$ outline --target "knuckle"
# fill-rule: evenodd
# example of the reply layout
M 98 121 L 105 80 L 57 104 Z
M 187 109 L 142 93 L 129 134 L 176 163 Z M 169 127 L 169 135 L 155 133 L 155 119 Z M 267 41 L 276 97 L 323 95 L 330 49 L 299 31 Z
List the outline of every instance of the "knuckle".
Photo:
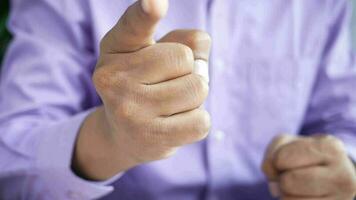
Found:
M 337 139 L 338 140 L 337 138 L 331 135 L 325 134 L 327 135 L 322 135 L 316 138 L 319 138 L 321 142 L 325 143 L 326 144 L 334 143 Z
M 284 141 L 288 140 L 289 136 L 284 134 L 280 134 L 280 135 L 275 136 L 271 141 L 269 145 L 270 150 L 271 149 L 275 149 L 279 144 L 283 144 L 284 142 Z
M 320 139 L 323 146 L 328 149 L 334 153 L 338 154 L 336 155 L 344 154 L 345 152 L 345 150 L 343 142 L 337 138 L 333 136 L 329 135 L 326 135 L 320 138 Z
M 191 73 L 193 71 L 194 63 L 194 58 L 193 51 L 187 46 L 183 44 L 177 43 L 170 43 L 162 44 L 158 43 L 155 47 L 161 47 L 155 49 L 155 54 L 158 54 L 153 57 L 158 57 L 160 63 L 169 67 L 170 72 L 175 74 L 184 75 Z
M 133 121 L 135 118 L 137 111 L 137 105 L 136 105 L 130 101 L 121 100 L 123 101 L 119 103 L 116 109 L 116 115 L 129 121 Z
M 207 82 L 202 79 L 199 75 L 192 75 L 191 81 L 190 82 L 191 90 L 190 90 L 196 97 L 198 99 L 201 101 L 202 101 L 208 96 L 209 88 Z
M 100 91 L 101 90 L 107 90 L 115 88 L 118 91 L 117 89 L 123 89 L 124 86 L 125 88 L 125 85 L 131 85 L 129 79 L 127 79 L 127 75 L 123 72 L 117 70 L 110 66 L 99 66 L 94 72 L 92 76 L 92 81 L 96 89 Z
M 274 164 L 277 169 L 284 169 L 286 165 L 286 161 L 289 161 L 288 157 L 289 153 L 286 149 L 282 147 L 281 149 L 276 152 L 274 159 Z
M 274 138 L 272 142 L 276 144 L 282 143 L 282 142 L 286 140 L 289 136 L 282 134 L 283 135 L 279 135 Z
M 104 68 L 106 67 L 98 67 L 94 72 L 92 78 L 92 80 L 94 84 L 97 89 L 104 89 L 111 85 L 111 82 L 109 77 L 111 76 L 107 69 Z

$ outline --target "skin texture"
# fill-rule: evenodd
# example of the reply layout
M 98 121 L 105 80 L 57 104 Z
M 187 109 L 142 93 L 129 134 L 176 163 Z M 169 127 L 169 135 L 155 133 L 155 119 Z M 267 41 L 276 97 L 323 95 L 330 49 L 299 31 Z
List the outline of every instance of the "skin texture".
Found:
M 200 59 L 207 62 L 211 43 L 209 35 L 203 32 L 195 30 L 177 30 L 170 33 L 157 42 L 152 39 L 157 23 L 165 15 L 168 8 L 168 1 L 146 0 L 148 1 L 138 1 L 130 7 L 112 30 L 108 32 L 101 42 L 101 53 L 93 77 L 93 81 L 97 91 L 103 102 L 103 106 L 98 108 L 85 120 L 79 134 L 73 160 L 73 169 L 83 177 L 93 180 L 104 180 L 140 164 L 156 160 L 164 159 L 174 154 L 179 147 L 199 141 L 206 137 L 210 126 L 210 116 L 201 106 L 208 95 L 208 83 L 200 75 L 193 73 L 195 60 Z
M 83 177 L 92 180 L 104 180 L 138 165 L 151 161 L 163 159 L 173 155 L 179 147 L 199 141 L 206 137 L 210 126 L 209 114 L 201 107 L 208 93 L 208 85 L 204 78 L 194 73 L 194 61 L 198 59 L 208 61 L 211 41 L 209 36 L 203 32 L 195 30 L 177 30 L 170 33 L 157 42 L 152 39 L 157 24 L 161 18 L 165 16 L 169 5 L 167 0 L 143 0 L 137 2 L 129 8 L 113 29 L 109 31 L 101 42 L 101 53 L 92 79 L 104 105 L 99 107 L 87 117 L 80 130 L 73 158 L 73 169 Z M 282 136 L 275 139 L 268 148 L 262 168 L 269 180 L 276 186 L 271 188 L 271 192 L 283 200 L 352 200 L 356 190 L 356 178 L 355 169 L 345 151 L 341 142 L 330 136 L 302 138 L 287 136 Z
M 349 158 L 341 141 L 329 135 L 320 135 L 312 137 L 299 137 L 283 135 L 273 140 L 267 150 L 262 167 L 262 169 L 269 180 L 272 184 L 270 189 L 273 196 L 278 197 L 283 200 L 353 200 L 356 194 L 356 172 L 355 167 Z

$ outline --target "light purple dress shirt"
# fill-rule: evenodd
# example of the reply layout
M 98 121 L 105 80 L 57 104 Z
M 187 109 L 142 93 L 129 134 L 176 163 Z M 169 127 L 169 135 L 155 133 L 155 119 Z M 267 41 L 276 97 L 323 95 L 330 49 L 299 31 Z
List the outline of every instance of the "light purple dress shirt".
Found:
M 1 75 L 0 94 L 0 199 L 62 200 L 67 199 L 174 200 L 271 200 L 266 181 L 260 166 L 266 147 L 273 137 L 281 133 L 306 134 L 323 132 L 332 134 L 344 141 L 350 156 L 356 159 L 356 66 L 350 50 L 349 25 L 351 7 L 348 0 L 171 0 L 168 16 L 161 22 L 157 32 L 157 39 L 175 29 L 200 29 L 208 31 L 214 40 L 210 65 L 210 95 L 205 105 L 212 117 L 212 128 L 209 137 L 204 141 L 181 148 L 177 155 L 165 160 L 144 164 L 104 182 L 91 182 L 76 176 L 70 169 L 72 154 L 79 127 L 92 108 L 101 104 L 100 100 L 93 87 L 91 77 L 99 52 L 98 43 L 134 0 L 12 0 L 12 10 L 9 27 L 15 37 L 8 50 Z

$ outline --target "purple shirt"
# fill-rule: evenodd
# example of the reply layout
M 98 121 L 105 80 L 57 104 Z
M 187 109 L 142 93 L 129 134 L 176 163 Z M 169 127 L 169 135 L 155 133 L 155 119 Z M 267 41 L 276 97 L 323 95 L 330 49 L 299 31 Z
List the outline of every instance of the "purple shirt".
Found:
M 79 127 L 92 108 L 101 104 L 100 100 L 93 87 L 91 78 L 99 51 L 98 44 L 102 38 L 134 0 L 12 0 L 12 10 L 9 27 L 15 37 L 7 53 L 2 72 L 0 88 L 0 199 L 95 199 L 106 196 L 102 199 L 139 200 L 270 200 L 267 184 L 260 168 L 265 149 L 273 137 L 281 133 L 299 134 L 330 133 L 343 140 L 351 156 L 356 159 L 356 66 L 351 55 L 349 33 L 350 7 L 348 0 L 272 0 L 171 0 L 169 14 L 159 25 L 157 39 L 174 29 L 191 28 L 207 30 L 213 38 L 212 58 L 210 64 L 210 95 L 205 105 L 212 117 L 212 128 L 209 137 L 204 141 L 181 148 L 176 155 L 168 159 L 141 165 L 105 182 L 91 182 L 76 176 L 70 169 L 72 154 Z

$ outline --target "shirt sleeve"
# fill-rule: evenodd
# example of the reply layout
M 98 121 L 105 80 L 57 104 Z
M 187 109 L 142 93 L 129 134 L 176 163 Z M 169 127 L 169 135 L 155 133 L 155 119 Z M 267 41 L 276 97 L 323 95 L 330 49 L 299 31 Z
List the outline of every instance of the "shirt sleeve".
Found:
M 352 54 L 350 30 L 351 9 L 350 1 L 344 0 L 337 0 L 330 5 L 332 12 L 325 14 L 330 17 L 328 31 L 328 36 L 325 44 L 325 48 L 322 57 L 318 75 L 313 91 L 310 96 L 309 107 L 306 112 L 304 124 L 300 134 L 329 133 L 334 135 L 343 141 L 351 157 L 356 160 L 356 94 L 355 90 L 356 82 L 356 67 L 355 58 Z
M 96 57 L 92 45 L 90 23 L 85 4 L 80 6 L 80 1 L 65 0 L 61 1 L 51 0 L 12 0 L 11 5 L 12 10 L 8 27 L 14 37 L 5 58 L 1 75 L 0 96 L 0 199 L 95 199 L 107 194 L 114 189 L 107 184 L 118 178 L 101 183 L 87 181 L 76 176 L 71 169 L 71 159 L 78 131 L 82 123 L 92 108 L 101 103 L 92 84 L 91 77 L 96 61 Z

